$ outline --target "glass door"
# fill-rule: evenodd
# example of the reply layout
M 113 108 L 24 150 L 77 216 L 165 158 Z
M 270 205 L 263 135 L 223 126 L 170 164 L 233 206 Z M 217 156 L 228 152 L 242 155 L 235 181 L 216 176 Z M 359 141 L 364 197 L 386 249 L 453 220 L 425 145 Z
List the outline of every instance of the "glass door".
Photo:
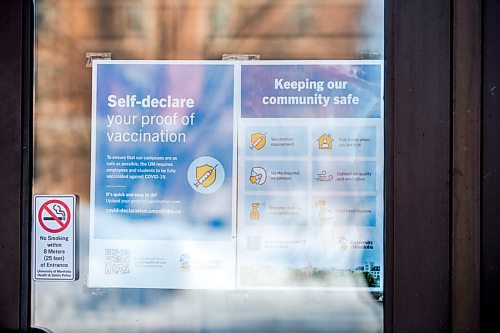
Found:
M 35 1 L 34 121 L 34 225 L 32 300 L 32 326 L 56 332 L 354 332 L 379 332 L 383 330 L 384 258 L 384 2 L 379 0 L 187 1 L 71 1 L 39 0 Z M 89 52 L 102 57 L 86 58 Z

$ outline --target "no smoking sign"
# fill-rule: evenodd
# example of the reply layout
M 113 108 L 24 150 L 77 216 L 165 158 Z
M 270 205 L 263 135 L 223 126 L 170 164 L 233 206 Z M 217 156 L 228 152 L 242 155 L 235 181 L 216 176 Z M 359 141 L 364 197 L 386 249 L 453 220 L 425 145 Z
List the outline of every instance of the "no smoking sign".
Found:
M 71 211 L 66 203 L 58 199 L 51 199 L 42 204 L 38 212 L 38 221 L 44 230 L 51 233 L 59 233 L 63 231 L 70 225 L 71 219 Z
M 36 195 L 34 198 L 33 215 L 33 279 L 39 281 L 73 281 L 78 278 L 76 248 L 76 222 L 77 197 L 74 195 Z

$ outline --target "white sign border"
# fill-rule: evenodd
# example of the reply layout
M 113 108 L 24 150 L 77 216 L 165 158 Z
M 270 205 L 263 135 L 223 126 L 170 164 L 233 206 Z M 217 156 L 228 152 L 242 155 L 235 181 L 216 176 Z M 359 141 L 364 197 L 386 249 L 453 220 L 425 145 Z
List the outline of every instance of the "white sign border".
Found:
M 33 196 L 33 201 L 32 208 L 33 208 L 32 217 L 32 279 L 37 282 L 73 282 L 79 279 L 78 259 L 76 230 L 78 225 L 78 196 L 71 194 L 41 194 Z M 71 268 L 72 274 L 72 279 L 64 278 L 43 278 L 37 277 L 36 271 L 37 265 L 37 224 L 38 213 L 37 210 L 38 206 L 37 203 L 37 199 L 43 199 L 45 203 L 50 200 L 60 200 L 61 198 L 66 199 L 71 197 L 72 203 L 69 208 L 70 212 L 73 217 L 73 221 L 69 221 L 74 225 L 70 226 L 73 229 L 72 234 L 73 264 Z M 40 206 L 44 204 L 41 202 Z

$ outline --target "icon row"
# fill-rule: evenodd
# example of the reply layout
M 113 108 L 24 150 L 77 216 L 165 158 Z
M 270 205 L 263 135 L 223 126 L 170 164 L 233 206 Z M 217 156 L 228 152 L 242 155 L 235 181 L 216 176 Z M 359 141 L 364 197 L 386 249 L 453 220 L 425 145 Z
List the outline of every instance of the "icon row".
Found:
M 248 157 L 252 156 L 259 157 L 271 156 L 304 157 L 311 155 L 321 157 L 335 156 L 336 157 L 376 157 L 377 153 L 377 128 L 373 126 L 271 126 L 262 127 L 254 126 L 244 128 L 243 133 L 244 140 L 241 148 L 243 155 Z
M 375 205 L 375 197 L 371 196 L 363 197 L 314 197 L 313 201 L 305 196 L 298 198 L 290 198 L 286 199 L 270 196 L 248 196 L 243 204 L 242 210 L 243 214 L 243 219 L 249 225 L 257 225 L 263 223 L 269 225 L 306 225 L 310 217 L 314 223 L 332 223 L 340 225 L 374 226 L 376 222 Z
M 263 149 L 266 145 L 267 141 L 267 132 L 261 133 L 257 132 L 251 134 L 250 139 L 250 143 L 249 148 L 252 150 L 259 150 Z M 334 147 L 334 139 L 332 138 L 332 134 L 324 133 L 316 139 L 317 143 L 317 150 L 332 150 Z M 285 141 L 284 138 L 280 140 Z M 292 141 L 290 138 L 288 141 Z

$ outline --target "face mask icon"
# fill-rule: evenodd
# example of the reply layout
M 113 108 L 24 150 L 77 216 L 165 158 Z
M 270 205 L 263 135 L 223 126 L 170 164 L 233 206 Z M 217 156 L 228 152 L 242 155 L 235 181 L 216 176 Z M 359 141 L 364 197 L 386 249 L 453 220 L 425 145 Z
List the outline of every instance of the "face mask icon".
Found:
M 264 169 L 261 167 L 255 167 L 251 169 L 251 171 L 249 179 L 250 183 L 258 185 L 263 185 L 266 181 L 267 175 L 265 169 Z

